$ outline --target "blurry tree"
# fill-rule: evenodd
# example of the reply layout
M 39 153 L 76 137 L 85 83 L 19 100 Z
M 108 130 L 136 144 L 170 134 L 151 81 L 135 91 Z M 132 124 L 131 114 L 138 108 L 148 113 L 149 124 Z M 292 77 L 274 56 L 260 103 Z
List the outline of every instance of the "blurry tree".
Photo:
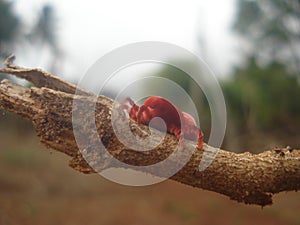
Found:
M 51 53 L 52 58 L 50 64 L 50 71 L 54 73 L 57 68 L 56 67 L 57 58 L 59 58 L 61 54 L 61 51 L 58 45 L 56 33 L 56 24 L 55 12 L 53 6 L 47 4 L 42 7 L 39 17 L 35 25 L 30 33 L 27 37 L 35 46 L 36 47 L 40 49 L 44 47 L 45 46 L 49 48 Z
M 56 21 L 54 17 L 54 10 L 52 6 L 48 4 L 44 5 L 41 10 L 40 15 L 34 25 L 29 34 L 24 32 L 33 24 L 26 24 L 22 21 L 20 16 L 15 13 L 13 9 L 13 1 L 0 0 L 0 61 L 3 62 L 3 59 L 12 53 L 16 51 L 18 44 L 25 41 L 29 41 L 32 45 L 32 49 L 36 48 L 40 51 L 42 45 L 48 45 L 52 56 L 52 60 L 49 71 L 53 71 L 54 66 L 56 65 L 55 61 L 57 57 L 61 52 L 58 46 L 57 42 L 55 25 Z M 3 77 L 6 75 L 0 74 L 0 81 Z
M 258 57 L 268 63 L 275 61 L 282 62 L 299 75 L 300 65 L 300 0 L 237 0 L 237 13 L 234 25 L 234 29 L 248 39 L 252 50 L 249 54 Z
M 247 57 L 246 64 L 238 66 L 234 72 L 232 77 L 223 84 L 223 88 L 227 103 L 229 115 L 233 120 L 239 130 L 247 132 L 251 131 L 281 129 L 285 130 L 298 127 L 300 122 L 299 116 L 300 112 L 300 90 L 299 81 L 300 59 L 300 0 L 237 0 L 237 15 L 234 24 L 234 29 L 247 39 L 250 45 L 250 51 Z
M 12 3 L 4 0 L 0 0 L 0 60 L 2 61 L 4 57 L 6 57 L 13 48 L 16 41 L 19 33 L 20 31 L 20 20 L 18 16 L 14 14 L 14 13 L 12 9 Z M 5 76 L 4 74 L 0 74 L 0 80 L 4 78 Z
M 289 74 L 285 66 L 282 64 L 274 62 L 264 67 L 258 65 L 254 57 L 249 59 L 247 66 L 236 69 L 233 78 L 228 81 L 223 83 L 223 88 L 225 96 L 227 100 L 227 105 L 232 118 L 235 118 L 235 121 L 239 128 L 247 131 L 251 131 L 261 129 L 288 128 L 290 126 L 299 124 L 300 120 L 299 116 L 300 112 L 300 86 L 298 85 L 296 77 Z
M 12 9 L 12 3 L 4 0 L 0 0 L 0 57 L 5 57 L 7 54 L 9 50 L 13 45 L 19 32 L 20 32 L 20 20 L 18 16 L 14 14 L 13 10 Z
M 32 39 L 36 42 L 39 41 L 42 43 L 48 44 L 50 46 L 56 51 L 58 47 L 56 38 L 54 30 L 55 30 L 55 25 L 54 10 L 52 6 L 50 5 L 44 5 L 42 9 L 39 17 L 37 22 L 29 36 Z

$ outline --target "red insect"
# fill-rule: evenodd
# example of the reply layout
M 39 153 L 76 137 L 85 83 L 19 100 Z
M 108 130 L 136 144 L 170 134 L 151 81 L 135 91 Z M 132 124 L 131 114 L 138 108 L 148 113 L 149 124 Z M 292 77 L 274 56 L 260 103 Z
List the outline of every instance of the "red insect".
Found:
M 181 147 L 183 146 L 183 139 L 186 138 L 192 140 L 198 140 L 198 148 L 202 150 L 203 142 L 203 133 L 197 126 L 193 117 L 187 113 L 180 111 L 179 109 L 166 99 L 159 96 L 153 96 L 148 98 L 147 98 L 142 106 L 136 105 L 132 99 L 126 97 L 125 103 L 129 103 L 131 107 L 130 108 L 126 105 L 123 104 L 124 108 L 128 111 L 130 118 L 140 124 L 149 125 L 150 120 L 156 117 L 159 117 L 164 120 L 168 132 L 175 135 L 178 139 Z M 159 130 L 163 128 L 162 124 L 158 120 L 154 120 L 153 127 Z M 182 119 L 182 125 L 180 124 Z

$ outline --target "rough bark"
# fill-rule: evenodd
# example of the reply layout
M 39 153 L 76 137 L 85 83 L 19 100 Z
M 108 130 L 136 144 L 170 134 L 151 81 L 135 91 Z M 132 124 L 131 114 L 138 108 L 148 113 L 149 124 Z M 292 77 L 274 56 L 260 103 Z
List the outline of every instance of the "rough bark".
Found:
M 71 157 L 69 165 L 80 172 L 87 173 L 104 170 L 109 167 L 117 166 L 107 159 L 104 154 L 97 154 L 96 140 L 101 139 L 109 153 L 122 162 L 132 165 L 141 166 L 154 164 L 166 158 L 176 149 L 177 141 L 173 135 L 166 135 L 162 143 L 152 150 L 143 152 L 130 149 L 122 144 L 116 136 L 111 124 L 111 112 L 114 101 L 104 96 L 96 96 L 82 89 L 75 95 L 76 86 L 55 77 L 51 74 L 38 69 L 26 69 L 13 65 L 9 60 L 5 62 L 8 68 L 0 68 L 0 72 L 15 75 L 31 81 L 35 86 L 30 88 L 22 87 L 7 80 L 3 80 L 0 85 L 0 107 L 4 109 L 18 114 L 32 121 L 36 129 L 42 143 L 52 149 L 65 153 Z M 194 151 L 192 156 L 186 165 L 170 179 L 195 187 L 223 194 L 234 200 L 248 204 L 254 204 L 263 206 L 272 204 L 272 195 L 284 191 L 300 190 L 300 150 L 292 149 L 288 147 L 280 149 L 275 149 L 258 154 L 245 153 L 239 154 L 224 150 L 220 150 L 211 165 L 205 171 L 199 171 L 198 168 L 203 152 L 187 141 L 183 153 L 190 151 Z M 90 121 L 85 121 L 86 126 L 79 131 L 86 134 L 84 153 L 92 163 L 92 167 L 87 163 L 77 145 L 73 132 L 77 125 L 77 121 L 72 120 L 73 103 L 74 99 L 85 104 L 96 104 L 95 111 L 95 122 L 98 132 L 91 132 L 91 126 Z M 146 136 L 149 132 L 149 128 L 130 121 L 130 127 L 133 133 L 141 137 Z M 144 172 L 161 176 L 154 171 L 145 169 Z M 119 116 L 120 123 L 128 118 Z M 206 150 L 212 149 L 209 145 L 203 144 Z M 177 163 L 175 159 L 170 161 L 170 166 Z M 81 109 L 83 114 L 88 114 L 91 112 Z M 153 140 L 157 136 L 153 135 Z M 162 171 L 167 168 L 161 168 Z

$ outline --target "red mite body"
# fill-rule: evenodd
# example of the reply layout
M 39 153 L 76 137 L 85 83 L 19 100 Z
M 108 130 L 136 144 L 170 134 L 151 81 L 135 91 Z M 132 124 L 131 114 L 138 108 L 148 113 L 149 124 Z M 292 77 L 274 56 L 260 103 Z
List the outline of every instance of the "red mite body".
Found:
M 137 122 L 143 124 L 148 125 L 152 118 L 159 117 L 164 120 L 168 132 L 175 135 L 178 139 L 181 146 L 183 143 L 183 139 L 186 138 L 192 140 L 198 140 L 198 148 L 202 150 L 203 142 L 203 134 L 201 130 L 197 126 L 193 117 L 187 113 L 180 111 L 179 109 L 166 99 L 159 96 L 152 96 L 145 100 L 144 104 L 141 106 L 136 105 L 132 99 L 128 98 L 126 100 L 131 106 L 131 108 L 127 108 L 130 118 Z M 155 128 L 159 130 L 163 128 L 162 124 L 159 122 L 153 123 L 155 124 L 150 124 Z M 182 120 L 182 125 L 180 124 Z

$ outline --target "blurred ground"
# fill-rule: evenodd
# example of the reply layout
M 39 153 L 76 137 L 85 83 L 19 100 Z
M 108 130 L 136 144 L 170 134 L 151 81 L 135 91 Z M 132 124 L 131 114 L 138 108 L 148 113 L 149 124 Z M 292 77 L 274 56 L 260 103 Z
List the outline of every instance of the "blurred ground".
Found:
M 74 225 L 84 224 L 88 225 L 99 224 L 107 225 L 112 224 L 150 225 L 155 224 L 173 225 L 188 224 L 233 225 L 237 224 L 294 225 L 300 224 L 300 194 L 295 192 L 281 193 L 274 198 L 274 205 L 262 208 L 255 206 L 248 206 L 234 202 L 225 197 L 218 194 L 190 187 L 171 181 L 167 181 L 156 185 L 145 187 L 128 187 L 119 185 L 106 180 L 98 175 L 85 175 L 75 171 L 67 166 L 68 158 L 62 154 L 44 148 L 39 142 L 30 123 L 26 123 L 22 120 L 5 113 L 0 115 L 0 224 L 7 225 L 23 224 L 38 225 L 42 224 L 49 225 L 55 224 Z

